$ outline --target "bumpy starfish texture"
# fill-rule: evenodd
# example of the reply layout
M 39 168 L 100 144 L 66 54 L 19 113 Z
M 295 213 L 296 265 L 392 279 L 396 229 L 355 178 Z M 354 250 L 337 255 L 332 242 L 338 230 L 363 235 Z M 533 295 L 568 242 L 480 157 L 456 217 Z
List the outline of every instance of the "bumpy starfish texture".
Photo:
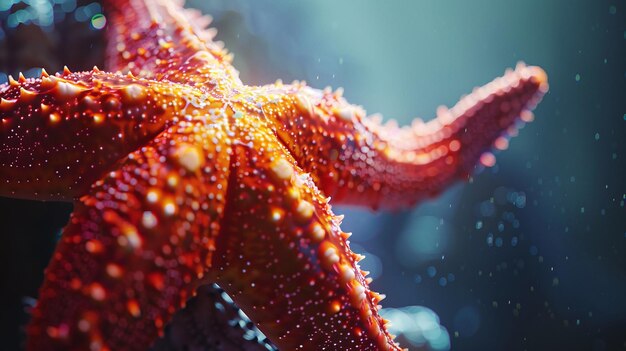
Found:
M 283 350 L 315 349 L 399 350 L 377 312 L 383 296 L 369 290 L 367 274 L 359 269 L 360 255 L 350 252 L 348 234 L 340 229 L 341 216 L 334 215 L 328 202 L 387 208 L 405 207 L 436 194 L 471 173 L 477 163 L 492 164 L 491 146 L 503 149 L 520 124 L 532 120 L 531 110 L 548 89 L 546 74 L 540 68 L 521 65 L 467 96 L 451 109 L 440 108 L 436 119 L 401 128 L 392 123 L 382 126 L 376 117 L 367 117 L 364 110 L 345 101 L 339 91 L 315 90 L 302 83 L 249 87 L 241 83 L 226 51 L 212 41 L 213 31 L 204 28 L 208 20 L 172 1 L 109 1 L 105 1 L 110 21 L 107 63 L 111 73 L 95 70 L 79 73 L 42 74 L 42 78 L 12 80 L 0 88 L 0 195 L 34 199 L 75 201 L 75 210 L 48 267 L 28 331 L 28 350 L 140 350 L 152 344 L 173 316 L 202 284 L 218 283 L 273 343 Z

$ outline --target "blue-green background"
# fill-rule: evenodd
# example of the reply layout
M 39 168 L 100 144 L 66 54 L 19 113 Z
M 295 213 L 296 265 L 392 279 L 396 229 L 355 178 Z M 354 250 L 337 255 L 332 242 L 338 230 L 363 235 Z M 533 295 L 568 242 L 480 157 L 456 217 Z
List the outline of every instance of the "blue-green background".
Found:
M 522 129 L 507 151 L 497 155 L 497 166 L 475 176 L 470 184 L 458 184 L 436 199 L 402 212 L 373 214 L 367 211 L 338 207 L 334 211 L 345 214 L 344 230 L 353 231 L 352 249 L 369 254 L 362 264 L 376 277 L 372 288 L 387 295 L 384 307 L 422 305 L 434 310 L 449 333 L 452 350 L 626 350 L 626 140 L 626 2 L 618 0 L 559 0 L 395 1 L 195 0 L 189 4 L 213 15 L 220 38 L 235 55 L 235 63 L 245 83 L 258 84 L 299 79 L 317 87 L 345 87 L 345 97 L 369 110 L 408 124 L 413 117 L 431 118 L 438 104 L 452 105 L 462 95 L 498 76 L 521 60 L 547 70 L 551 89 L 536 111 L 536 121 Z M 34 296 L 57 231 L 63 224 L 69 206 L 2 199 L 0 217 L 0 270 L 7 311 L 15 311 L 21 296 Z M 65 63 L 78 70 L 102 61 L 102 50 L 95 44 L 99 33 L 86 27 L 77 33 L 71 13 L 45 36 L 50 44 L 7 52 L 36 34 L 22 34 L 3 23 L 0 35 L 0 70 L 9 73 L 30 68 L 45 58 L 50 72 Z M 5 329 L 9 346 L 21 317 L 7 312 L 2 317 L 10 322 Z

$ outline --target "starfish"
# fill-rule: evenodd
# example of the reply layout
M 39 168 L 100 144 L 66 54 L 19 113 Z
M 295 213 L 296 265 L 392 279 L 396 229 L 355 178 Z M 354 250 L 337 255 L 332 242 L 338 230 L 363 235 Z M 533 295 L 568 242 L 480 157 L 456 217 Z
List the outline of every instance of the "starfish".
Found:
M 281 350 L 323 349 L 400 350 L 377 311 L 384 296 L 369 290 L 370 279 L 358 267 L 362 256 L 349 250 L 349 234 L 340 230 L 341 217 L 333 214 L 329 202 L 390 209 L 406 207 L 433 196 L 472 173 L 478 163 L 493 165 L 492 146 L 503 150 L 519 125 L 533 120 L 532 110 L 548 90 L 547 76 L 541 68 L 521 64 L 485 86 L 475 90 L 450 109 L 440 107 L 434 120 L 400 128 L 394 122 L 382 125 L 378 116 L 367 116 L 363 108 L 347 103 L 340 90 L 316 90 L 301 82 L 256 87 L 243 85 L 231 63 L 231 56 L 214 38 L 208 19 L 172 0 L 104 0 L 109 20 L 106 71 L 64 72 L 32 79 L 21 76 L 0 87 L 0 195 L 29 199 L 74 201 L 74 210 L 48 267 L 28 329 L 27 350 L 137 350 L 149 347 L 164 332 L 164 327 L 200 286 L 217 282 L 254 323 Z

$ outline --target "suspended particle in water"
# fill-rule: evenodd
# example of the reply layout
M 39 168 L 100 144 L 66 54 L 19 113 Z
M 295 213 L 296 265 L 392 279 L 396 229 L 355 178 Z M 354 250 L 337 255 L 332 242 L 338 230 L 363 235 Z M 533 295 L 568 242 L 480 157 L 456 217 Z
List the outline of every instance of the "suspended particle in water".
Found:
M 95 29 L 100 30 L 104 28 L 106 24 L 107 21 L 105 16 L 102 14 L 95 14 L 91 19 L 91 26 Z

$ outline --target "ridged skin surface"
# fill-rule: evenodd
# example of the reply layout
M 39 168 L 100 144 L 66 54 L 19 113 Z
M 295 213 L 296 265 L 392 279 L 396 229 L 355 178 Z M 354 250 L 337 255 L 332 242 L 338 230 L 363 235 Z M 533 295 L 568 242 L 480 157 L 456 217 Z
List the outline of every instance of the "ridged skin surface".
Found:
M 367 275 L 358 268 L 359 255 L 350 252 L 348 235 L 340 229 L 341 216 L 334 216 L 328 201 L 379 208 L 404 208 L 437 193 L 471 173 L 477 163 L 493 164 L 493 155 L 486 153 L 493 145 L 503 150 L 518 124 L 532 120 L 531 112 L 548 88 L 546 75 L 540 68 L 521 66 L 465 97 L 452 109 L 439 108 L 437 119 L 427 122 L 415 121 L 411 127 L 382 126 L 376 117 L 367 117 L 363 109 L 345 102 L 340 91 L 316 90 L 298 82 L 250 88 L 241 83 L 227 53 L 212 38 L 204 18 L 173 1 L 104 1 L 110 21 L 107 71 L 44 75 L 39 79 L 18 79 L 0 87 L 0 195 L 44 200 L 55 199 L 75 201 L 75 210 L 50 263 L 28 331 L 28 350 L 145 350 L 163 333 L 164 327 L 200 286 L 217 282 L 280 350 L 399 350 L 377 312 L 383 296 L 369 290 Z

